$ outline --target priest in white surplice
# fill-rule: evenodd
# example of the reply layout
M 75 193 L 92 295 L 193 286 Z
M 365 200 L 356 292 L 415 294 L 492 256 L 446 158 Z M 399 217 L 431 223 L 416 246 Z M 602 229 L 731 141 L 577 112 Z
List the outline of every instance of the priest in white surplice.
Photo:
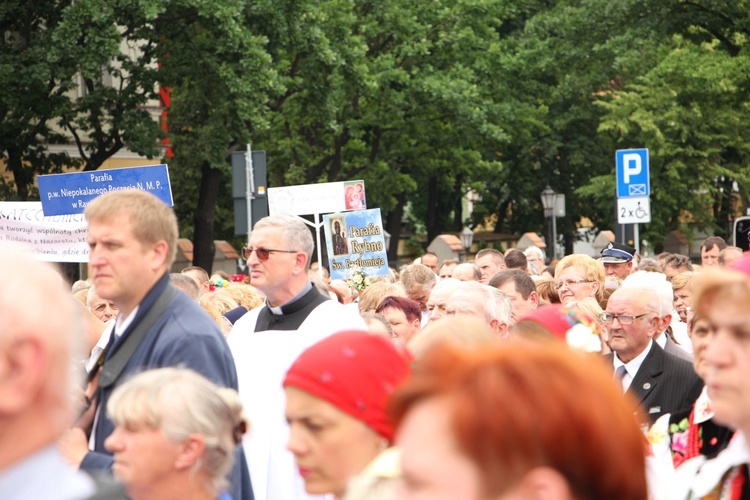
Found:
M 251 427 L 243 442 L 250 469 L 251 479 L 256 500 L 290 500 L 320 498 L 308 495 L 304 492 L 304 483 L 295 465 L 293 456 L 286 448 L 289 431 L 285 418 L 285 400 L 282 385 L 284 375 L 297 356 L 308 347 L 325 337 L 340 330 L 366 327 L 356 308 L 348 308 L 320 294 L 308 280 L 307 271 L 314 246 L 311 232 L 301 220 L 293 216 L 275 215 L 260 220 L 253 229 L 243 255 L 247 262 L 253 285 L 267 295 L 266 305 L 248 312 L 234 326 L 228 339 L 236 364 L 239 381 L 239 393 Z

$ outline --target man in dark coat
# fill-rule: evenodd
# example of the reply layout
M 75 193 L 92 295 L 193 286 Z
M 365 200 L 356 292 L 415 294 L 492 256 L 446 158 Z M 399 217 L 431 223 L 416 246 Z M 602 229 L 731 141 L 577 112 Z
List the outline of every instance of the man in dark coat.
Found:
M 84 211 L 88 222 L 89 263 L 93 281 L 100 296 L 115 303 L 120 311 L 113 328 L 107 330 L 111 340 L 103 357 L 102 374 L 141 323 L 162 294 L 174 295 L 130 355 L 115 383 L 97 390 L 90 451 L 84 433 L 81 429 L 72 429 L 63 442 L 63 449 L 69 461 L 91 472 L 112 470 L 112 458 L 103 443 L 115 428 L 106 413 L 106 404 L 114 389 L 125 380 L 129 374 L 151 368 L 180 365 L 193 369 L 220 385 L 238 389 L 237 377 L 231 353 L 217 325 L 197 304 L 182 293 L 175 292 L 169 283 L 168 272 L 175 257 L 178 228 L 174 212 L 154 195 L 138 190 L 113 191 L 94 199 Z M 238 449 L 233 470 L 229 478 L 233 499 L 252 499 L 249 474 L 242 449 Z
M 657 345 L 652 339 L 659 330 L 660 325 L 658 308 L 659 300 L 650 288 L 621 288 L 614 292 L 608 302 L 604 317 L 608 328 L 609 344 L 613 352 L 611 359 L 615 377 L 622 385 L 624 391 L 632 394 L 641 405 L 651 424 L 664 413 L 673 413 L 692 406 L 702 388 L 702 381 L 695 373 L 691 363 L 666 352 Z

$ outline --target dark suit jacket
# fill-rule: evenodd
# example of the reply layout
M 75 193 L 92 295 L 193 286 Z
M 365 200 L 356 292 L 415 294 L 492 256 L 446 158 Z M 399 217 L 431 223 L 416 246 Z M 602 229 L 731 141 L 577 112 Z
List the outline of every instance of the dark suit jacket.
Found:
M 146 369 L 170 366 L 184 366 L 192 369 L 221 386 L 237 389 L 238 383 L 234 361 L 228 346 L 216 323 L 193 301 L 186 294 L 178 293 L 146 335 L 128 361 L 120 377 L 113 386 L 100 391 L 98 402 L 99 417 L 96 424 L 95 448 L 84 457 L 81 468 L 91 473 L 111 470 L 113 459 L 104 446 L 104 441 L 116 427 L 106 414 L 105 409 L 112 392 L 133 374 Z M 238 447 L 233 468 L 229 476 L 231 497 L 236 500 L 253 499 L 245 455 L 242 448 Z M 159 296 L 169 286 L 169 278 L 166 274 L 150 290 L 139 305 L 139 309 L 132 323 L 114 344 L 105 359 L 105 364 L 154 304 Z
M 696 374 L 691 363 L 666 352 L 654 341 L 650 350 L 635 376 L 627 392 L 633 396 L 640 404 L 650 424 L 654 423 L 660 416 L 666 413 L 674 413 L 691 407 L 702 390 L 703 382 Z M 609 354 L 610 364 L 613 370 L 612 358 Z

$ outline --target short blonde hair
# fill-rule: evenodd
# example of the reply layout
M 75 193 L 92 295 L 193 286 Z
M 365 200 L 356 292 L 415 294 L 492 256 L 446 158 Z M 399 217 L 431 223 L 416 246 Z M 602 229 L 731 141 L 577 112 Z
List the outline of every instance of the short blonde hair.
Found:
M 73 295 L 73 298 L 79 301 L 85 305 L 88 306 L 88 299 L 90 288 L 87 288 L 76 291 Z
M 212 305 L 220 315 L 222 315 L 240 306 L 238 303 L 227 290 L 221 289 L 212 292 L 201 294 L 201 305 L 205 302 Z
M 417 286 L 426 289 L 431 289 L 435 284 L 437 280 L 435 273 L 427 267 L 421 264 L 411 264 L 402 271 L 400 275 L 400 280 L 402 285 L 407 292 Z
M 253 286 L 242 283 L 234 283 L 225 289 L 228 294 L 240 305 L 246 308 L 248 311 L 257 307 L 264 305 L 265 301 L 265 295 Z
M 586 280 L 597 283 L 599 287 L 595 293 L 597 301 L 601 303 L 604 297 L 605 277 L 605 271 L 602 263 L 585 254 L 572 254 L 565 257 L 559 261 L 555 268 L 555 277 L 559 276 L 564 270 L 571 267 L 580 272 Z
M 170 268 L 176 257 L 178 230 L 178 224 L 176 216 L 173 210 L 157 197 L 145 191 L 134 189 L 128 189 L 119 191 L 113 191 L 94 198 L 85 209 L 84 214 L 88 222 L 105 221 L 122 214 L 128 215 L 132 231 L 137 240 L 142 244 L 150 245 L 163 241 L 167 242 L 168 248 L 165 263 L 166 269 Z
M 718 301 L 729 300 L 744 307 L 750 307 L 750 281 L 747 274 L 739 271 L 722 268 L 718 269 L 708 269 L 697 274 L 693 283 L 693 302 L 696 315 L 703 317 L 707 317 L 710 308 Z
M 408 342 L 407 347 L 417 361 L 437 345 L 449 344 L 457 347 L 470 348 L 497 344 L 497 338 L 486 322 L 471 316 L 460 315 L 445 317 L 434 323 L 429 323 Z
M 227 487 L 227 476 L 231 468 L 235 449 L 245 428 L 239 396 L 235 390 L 220 387 L 194 371 L 186 368 L 167 367 L 140 372 L 115 389 L 107 404 L 107 413 L 116 425 L 134 428 L 142 426 L 152 430 L 160 430 L 167 438 L 177 442 L 184 440 L 191 434 L 201 434 L 205 443 L 205 450 L 201 459 L 194 467 L 201 468 L 209 478 L 208 486 L 218 493 Z
M 382 281 L 371 284 L 361 292 L 358 305 L 360 313 L 367 312 L 374 312 L 377 307 L 384 298 L 388 296 L 407 297 L 405 290 L 400 284 L 394 284 Z
M 693 280 L 697 273 L 690 271 L 685 271 L 674 276 L 671 281 L 674 292 L 675 291 L 685 288 L 691 290 Z
M 600 335 L 604 329 L 603 316 L 604 311 L 598 302 L 592 297 L 588 297 L 583 299 L 567 302 L 566 308 L 581 312 L 591 317 L 596 323 L 599 329 L 596 333 Z

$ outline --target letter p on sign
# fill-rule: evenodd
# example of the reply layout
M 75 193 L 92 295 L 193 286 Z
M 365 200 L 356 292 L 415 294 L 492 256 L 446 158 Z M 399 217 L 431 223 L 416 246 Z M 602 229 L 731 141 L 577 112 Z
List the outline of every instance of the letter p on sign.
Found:
M 626 184 L 630 184 L 630 177 L 639 175 L 642 171 L 642 162 L 641 155 L 632 153 L 626 153 L 623 155 L 623 159 L 624 169 L 623 167 L 624 180 Z
M 615 165 L 617 185 L 617 197 L 621 198 L 650 196 L 649 165 L 648 149 L 642 148 L 636 149 L 617 150 L 615 154 Z

